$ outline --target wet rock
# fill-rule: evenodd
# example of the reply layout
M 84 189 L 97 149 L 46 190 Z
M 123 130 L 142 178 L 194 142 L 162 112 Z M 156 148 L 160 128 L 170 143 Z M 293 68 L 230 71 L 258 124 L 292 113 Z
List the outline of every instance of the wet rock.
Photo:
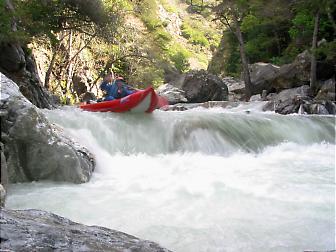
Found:
M 245 103 L 243 102 L 223 101 L 222 101 L 207 101 L 209 102 L 199 103 L 180 103 L 172 105 L 166 106 L 160 109 L 167 111 L 183 111 L 191 109 L 200 108 L 212 108 L 216 107 L 227 108 L 231 108 L 236 107 Z
M 329 112 L 324 105 L 325 104 L 312 104 L 309 106 L 309 110 L 310 114 L 315 114 L 328 115 L 329 113 Z
M 271 94 L 267 97 L 269 101 L 263 108 L 263 110 L 268 111 L 266 110 L 271 110 L 281 114 L 285 114 L 296 113 L 299 111 L 300 105 L 304 103 L 305 100 L 311 100 L 310 94 L 310 90 L 309 86 L 305 85 L 298 88 L 289 89 L 281 91 L 279 94 Z
M 218 77 L 214 75 L 210 74 L 203 70 L 198 71 L 192 71 L 186 74 L 183 84 L 181 89 L 185 91 L 185 95 L 189 103 L 196 103 L 210 101 L 219 101 L 228 100 L 228 88 L 226 84 Z
M 311 93 L 309 86 L 305 85 L 298 88 L 289 89 L 281 91 L 279 94 L 270 94 L 266 97 L 269 101 L 263 108 L 263 110 L 271 110 L 281 114 L 299 113 L 302 114 L 319 114 L 324 115 L 331 114 L 335 114 L 336 108 L 335 102 L 333 101 L 317 100 L 312 98 Z
M 118 231 L 96 226 L 87 226 L 73 222 L 72 221 L 57 215 L 43 211 L 35 210 L 30 210 L 18 211 L 1 208 L 1 236 L 0 251 L 71 251 L 75 252 L 96 251 L 116 251 L 124 252 L 128 251 L 147 252 L 168 252 L 168 250 L 153 242 L 141 239 Z
M 7 98 L 0 101 L 7 104 L 7 114 L 5 118 L 2 118 L 2 126 L 1 133 L 7 136 L 4 142 L 8 173 L 8 178 L 10 183 L 27 181 L 44 180 L 67 181 L 77 183 L 87 182 L 90 178 L 95 166 L 94 158 L 90 152 L 69 138 L 65 136 L 61 129 L 49 123 L 44 114 L 40 111 L 21 94 L 17 85 L 0 73 L 1 85 L 1 93 Z
M 335 101 L 335 79 L 329 79 L 329 80 L 322 82 L 321 87 L 318 93 L 314 99 L 316 100 L 323 101 Z
M 167 99 L 169 104 L 173 104 L 187 102 L 187 100 L 185 96 L 185 92 L 183 90 L 176 87 L 175 87 L 169 83 L 167 84 L 162 85 L 156 90 L 159 95 L 166 98 Z

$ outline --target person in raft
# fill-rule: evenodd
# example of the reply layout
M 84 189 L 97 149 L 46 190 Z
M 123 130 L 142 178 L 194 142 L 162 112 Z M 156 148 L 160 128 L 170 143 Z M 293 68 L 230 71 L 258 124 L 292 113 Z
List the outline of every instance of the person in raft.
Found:
M 136 92 L 136 90 L 126 84 L 122 77 L 119 77 L 115 78 L 114 74 L 115 73 L 111 72 L 109 74 L 105 76 L 100 86 L 100 89 L 104 91 L 106 93 L 105 97 L 102 101 L 109 101 L 122 98 L 128 95 L 132 94 Z

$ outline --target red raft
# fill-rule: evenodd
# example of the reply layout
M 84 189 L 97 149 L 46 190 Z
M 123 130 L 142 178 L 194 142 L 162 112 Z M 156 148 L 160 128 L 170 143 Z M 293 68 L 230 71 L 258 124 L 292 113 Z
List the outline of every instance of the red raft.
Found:
M 137 91 L 137 92 L 122 98 L 110 101 L 105 101 L 96 103 L 86 104 L 81 104 L 80 108 L 87 111 L 98 112 L 143 112 L 150 113 L 156 109 L 163 106 L 168 104 L 166 99 L 157 95 L 152 87 L 148 87 L 147 89 Z

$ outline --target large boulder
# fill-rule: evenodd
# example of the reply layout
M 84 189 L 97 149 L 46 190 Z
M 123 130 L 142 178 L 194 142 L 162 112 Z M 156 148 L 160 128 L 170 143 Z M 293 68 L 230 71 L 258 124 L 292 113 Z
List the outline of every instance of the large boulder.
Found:
M 268 90 L 272 89 L 272 87 L 274 80 L 275 76 L 278 74 L 280 67 L 269 63 L 263 63 L 259 62 L 259 63 L 252 64 L 249 68 L 250 68 L 250 75 L 251 81 L 253 84 L 253 94 L 259 94 L 264 90 Z
M 283 65 L 280 67 L 271 64 L 261 63 L 256 63 L 251 65 L 250 68 L 252 87 L 252 94 L 261 94 L 262 91 L 265 90 L 269 93 L 275 92 L 279 92 L 285 89 L 289 89 L 305 85 L 309 85 L 310 79 L 310 75 L 311 55 L 308 51 L 304 51 L 304 52 L 298 55 L 292 63 Z M 334 66 L 333 62 L 329 61 L 318 61 L 317 64 L 317 80 L 323 81 L 334 77 Z
M 156 91 L 160 96 L 165 97 L 168 101 L 169 104 L 183 103 L 188 101 L 187 100 L 185 96 L 185 92 L 183 90 L 176 87 L 168 83 L 167 84 L 161 85 Z
M 73 141 L 64 135 L 61 129 L 49 123 L 43 113 L 32 104 L 21 94 L 17 85 L 2 74 L 0 72 L 1 88 L 1 96 L 0 107 L 7 111 L 6 115 L 1 117 L 1 128 L 2 140 L 5 146 L 5 150 L 8 172 L 8 178 L 10 183 L 40 180 L 44 180 L 67 181 L 77 183 L 87 182 L 90 178 L 95 166 L 94 158 L 90 152 Z
M 169 250 L 163 248 L 159 245 L 153 242 L 141 239 L 118 231 L 96 226 L 87 226 L 76 223 L 57 215 L 43 211 L 35 210 L 26 210 L 22 211 L 16 210 L 12 210 L 1 208 L 1 216 L 0 251 L 67 251 L 80 252 L 99 251 L 130 252 L 134 251 L 141 252 L 169 252 Z
M 214 75 L 210 74 L 203 70 L 197 71 L 192 71 L 186 74 L 181 88 L 185 93 L 186 99 L 187 97 L 188 102 L 192 103 L 196 103 L 210 101 L 219 101 L 228 100 L 228 88 L 224 82 L 218 77 Z

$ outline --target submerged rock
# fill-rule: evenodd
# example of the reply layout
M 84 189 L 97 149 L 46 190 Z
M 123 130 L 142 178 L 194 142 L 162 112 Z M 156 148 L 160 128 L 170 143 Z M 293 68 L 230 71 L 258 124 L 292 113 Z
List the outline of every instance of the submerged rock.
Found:
M 238 105 L 246 104 L 246 102 L 225 101 L 207 101 L 209 102 L 199 103 L 180 103 L 163 107 L 162 106 L 161 110 L 168 111 L 183 111 L 198 108 L 232 108 L 240 106 Z
M 169 250 L 162 248 L 156 243 L 138 238 L 118 231 L 96 226 L 88 226 L 76 223 L 57 215 L 43 211 L 35 210 L 11 210 L 1 208 L 1 216 L 0 225 L 1 223 L 0 247 L 1 251 L 5 250 L 16 251 L 76 251 L 80 252 L 91 251 L 116 251 L 158 252 L 168 252 Z
M 46 180 L 65 181 L 77 183 L 87 182 L 90 178 L 95 166 L 94 158 L 90 152 L 83 147 L 79 145 L 65 135 L 62 130 L 49 123 L 43 113 L 32 104 L 21 94 L 17 85 L 6 77 L 0 73 L 1 85 L 1 96 L 0 106 L 7 111 L 6 115 L 1 117 L 1 132 L 5 149 L 6 160 L 8 172 L 8 178 L 10 183 L 40 180 Z

